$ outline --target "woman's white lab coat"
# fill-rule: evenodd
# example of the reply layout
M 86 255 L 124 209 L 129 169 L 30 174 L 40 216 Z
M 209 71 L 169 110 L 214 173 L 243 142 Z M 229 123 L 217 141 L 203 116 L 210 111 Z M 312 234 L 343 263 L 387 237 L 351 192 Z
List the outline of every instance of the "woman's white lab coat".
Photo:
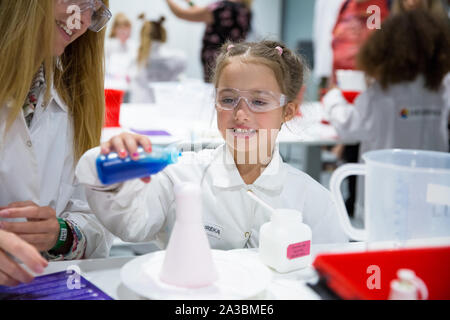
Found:
M 342 229 L 329 191 L 304 173 L 284 163 L 277 149 L 271 162 L 254 184 L 246 185 L 239 174 L 231 154 L 224 145 L 214 150 L 204 150 L 198 153 L 186 152 L 178 164 L 167 167 L 164 171 L 153 177 L 151 183 L 147 185 L 138 180 L 126 182 L 114 191 L 102 190 L 101 184 L 96 175 L 95 160 L 99 153 L 99 149 L 92 149 L 83 156 L 76 170 L 76 174 L 80 182 L 87 185 L 87 196 L 89 204 L 102 223 L 115 235 L 124 241 L 135 242 L 155 241 L 162 249 L 167 245 L 176 217 L 176 209 L 173 189 L 175 181 L 186 182 L 196 182 L 201 184 L 203 204 L 203 222 L 212 248 L 225 250 L 250 247 L 258 247 L 260 226 L 270 220 L 271 213 L 247 195 L 247 190 L 251 190 L 259 197 L 275 208 L 292 208 L 302 212 L 306 223 L 312 228 L 312 243 L 323 243 L 346 242 L 348 239 Z
M 27 127 L 23 113 L 17 117 L 8 131 L 6 131 L 6 121 L 10 107 L 6 105 L 0 109 L 0 206 L 6 206 L 12 202 L 25 201 L 32 201 L 41 206 L 50 206 L 55 210 L 58 217 L 67 218 L 73 223 L 84 233 L 87 243 L 85 258 L 99 258 L 108 256 L 113 238 L 111 234 L 106 230 L 102 226 L 91 212 L 85 199 L 84 189 L 81 185 L 76 184 L 74 175 L 75 165 L 73 155 L 73 134 L 72 121 L 67 107 L 59 97 L 54 89 L 52 89 L 50 102 L 46 108 L 42 107 L 43 94 L 40 96 L 30 128 Z

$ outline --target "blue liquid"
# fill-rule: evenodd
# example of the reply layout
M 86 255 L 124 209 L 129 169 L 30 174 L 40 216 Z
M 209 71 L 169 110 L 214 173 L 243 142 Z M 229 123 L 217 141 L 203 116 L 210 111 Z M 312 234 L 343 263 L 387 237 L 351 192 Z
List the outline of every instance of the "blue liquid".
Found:
M 181 153 L 174 148 L 162 148 L 153 146 L 151 154 L 144 152 L 142 148 L 138 148 L 139 156 L 139 160 L 132 160 L 129 156 L 123 159 L 119 158 L 118 153 L 111 153 L 107 155 L 98 155 L 96 162 L 98 176 L 100 180 L 104 185 L 108 185 L 122 182 L 133 179 L 148 177 L 158 173 L 168 166 L 168 165 L 176 163 Z

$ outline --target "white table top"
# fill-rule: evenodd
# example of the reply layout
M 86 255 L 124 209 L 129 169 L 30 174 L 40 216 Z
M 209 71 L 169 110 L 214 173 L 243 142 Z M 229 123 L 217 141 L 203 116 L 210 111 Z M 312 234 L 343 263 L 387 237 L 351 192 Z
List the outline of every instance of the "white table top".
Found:
M 103 128 L 102 141 L 106 141 L 113 136 L 124 131 L 167 131 L 171 136 L 149 136 L 155 145 L 167 145 L 175 143 L 189 146 L 193 144 L 206 145 L 213 149 L 224 142 L 217 128 L 215 113 L 212 106 L 201 104 L 199 106 L 187 105 L 182 108 L 167 104 L 123 104 L 121 108 L 120 123 L 122 128 Z M 298 118 L 289 124 L 288 128 L 284 126 L 277 137 L 280 144 L 297 144 L 321 146 L 326 145 L 335 145 L 341 143 L 352 144 L 356 141 L 346 141 L 339 139 L 333 127 L 322 123 L 322 108 L 319 102 L 306 104 L 302 109 L 309 110 L 304 118 Z
M 84 260 L 57 262 L 51 262 L 45 271 L 45 274 L 49 274 L 64 271 L 71 266 L 78 266 L 80 269 L 83 277 L 84 277 L 113 298 L 119 300 L 138 300 L 143 299 L 130 290 L 121 282 L 120 275 L 121 267 L 136 257 L 121 257 L 114 258 L 91 260 Z M 273 278 L 271 283 L 265 292 L 256 298 L 263 300 L 316 300 L 320 298 L 313 290 L 306 286 L 306 282 L 314 282 L 318 280 L 318 275 L 312 267 L 284 274 L 278 273 L 272 270 L 273 274 Z M 316 245 L 312 245 L 312 253 L 313 260 L 319 253 L 332 252 L 354 252 L 363 251 L 367 248 L 364 243 L 348 243 L 346 244 Z M 257 250 L 253 249 L 247 250 L 236 250 L 236 252 L 257 258 Z

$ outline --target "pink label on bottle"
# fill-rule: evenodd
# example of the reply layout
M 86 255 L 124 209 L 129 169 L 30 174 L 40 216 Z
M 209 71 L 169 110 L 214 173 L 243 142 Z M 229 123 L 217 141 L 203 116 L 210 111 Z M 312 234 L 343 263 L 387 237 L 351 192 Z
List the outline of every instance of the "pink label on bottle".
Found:
M 298 258 L 305 256 L 309 256 L 310 252 L 311 241 L 304 241 L 306 242 L 302 242 L 288 246 L 287 251 L 287 258 L 290 260 Z

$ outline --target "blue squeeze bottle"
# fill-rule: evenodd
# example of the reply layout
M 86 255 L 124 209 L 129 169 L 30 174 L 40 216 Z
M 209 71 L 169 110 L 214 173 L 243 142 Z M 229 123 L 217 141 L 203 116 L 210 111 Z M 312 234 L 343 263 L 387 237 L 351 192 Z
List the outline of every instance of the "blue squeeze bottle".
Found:
M 96 164 L 98 176 L 103 185 L 108 185 L 123 182 L 128 180 L 147 177 L 156 174 L 169 165 L 177 163 L 178 159 L 182 154 L 176 148 L 172 147 L 165 148 L 154 146 L 153 145 L 151 153 L 147 153 L 140 147 L 138 148 L 139 158 L 138 160 L 132 160 L 130 156 L 123 159 L 122 160 L 116 152 L 105 155 L 100 155 L 97 157 Z

